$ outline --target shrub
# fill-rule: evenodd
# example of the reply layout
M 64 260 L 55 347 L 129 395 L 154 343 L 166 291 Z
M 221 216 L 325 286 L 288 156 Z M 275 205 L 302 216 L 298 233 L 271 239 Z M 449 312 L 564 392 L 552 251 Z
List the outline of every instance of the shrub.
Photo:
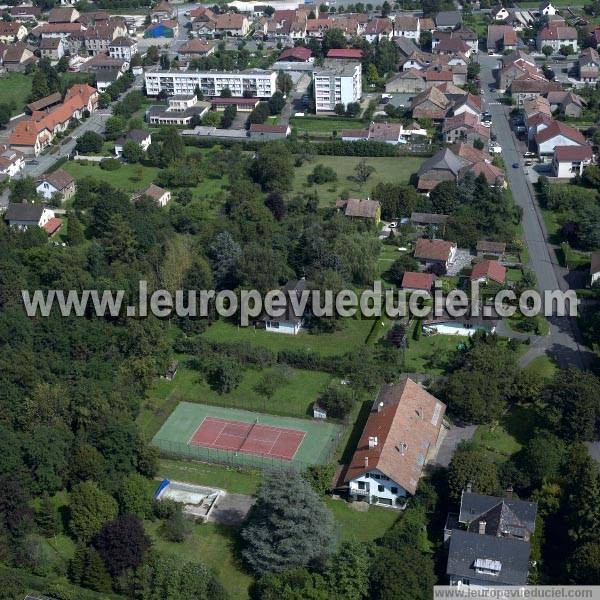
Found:
M 112 158 L 107 158 L 102 160 L 99 164 L 100 168 L 104 170 L 110 171 L 114 171 L 120 169 L 122 163 L 116 159 Z

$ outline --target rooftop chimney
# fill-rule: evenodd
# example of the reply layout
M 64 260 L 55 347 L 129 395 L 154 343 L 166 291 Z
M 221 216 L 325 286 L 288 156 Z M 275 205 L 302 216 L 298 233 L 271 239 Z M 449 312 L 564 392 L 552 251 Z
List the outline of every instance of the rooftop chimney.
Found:
M 486 530 L 486 521 L 479 521 L 479 534 L 485 534 Z
M 512 484 L 509 484 L 508 489 L 507 487 L 506 494 L 507 498 L 512 499 L 513 497 L 513 488 Z
M 369 439 L 368 443 L 369 445 L 369 449 L 371 449 L 377 446 L 378 444 L 378 437 L 376 436 L 370 436 Z
M 365 464 L 365 467 L 368 467 L 368 456 L 365 456 L 364 460 Z
M 384 405 L 383 401 L 381 401 L 378 403 L 377 410 L 379 412 L 383 409 Z
M 469 483 L 467 483 L 466 488 L 467 493 L 471 493 L 472 491 L 472 485 L 469 481 Z

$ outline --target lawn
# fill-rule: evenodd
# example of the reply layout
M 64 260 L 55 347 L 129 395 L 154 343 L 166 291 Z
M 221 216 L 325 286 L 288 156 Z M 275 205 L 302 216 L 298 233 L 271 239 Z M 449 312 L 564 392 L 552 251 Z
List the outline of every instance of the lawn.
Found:
M 32 86 L 32 76 L 19 73 L 9 73 L 0 78 L 0 103 L 14 103 L 14 108 L 11 112 L 12 115 L 18 114 L 22 112 L 28 99 Z
M 232 493 L 254 495 L 258 488 L 261 478 L 260 472 L 256 470 L 243 470 L 193 461 L 186 461 L 166 459 L 160 459 L 157 476 L 161 478 L 220 488 Z
M 190 402 L 232 407 L 295 417 L 306 417 L 313 402 L 331 380 L 331 375 L 318 371 L 303 371 L 289 367 L 273 367 L 261 370 L 255 369 L 244 369 L 241 382 L 235 389 L 226 394 L 220 394 L 211 388 L 198 371 L 181 364 L 176 377 L 171 382 L 164 379 L 159 380 L 150 393 L 150 397 L 146 407 L 161 417 L 172 409 L 177 402 Z M 270 398 L 260 395 L 254 388 L 268 375 L 280 382 Z M 157 423 L 156 419 L 142 411 L 140 422 L 144 433 L 151 434 Z
M 348 503 L 342 500 L 330 498 L 326 498 L 325 501 L 339 526 L 339 532 L 342 540 L 353 540 L 361 542 L 365 542 L 375 540 L 381 537 L 393 524 L 397 519 L 399 514 L 396 510 L 370 505 L 367 511 L 356 510 Z
M 160 522 L 145 522 L 146 530 L 154 541 L 154 547 L 161 551 L 174 555 L 182 561 L 200 561 L 214 572 L 232 600 L 246 600 L 249 596 L 249 588 L 253 580 L 251 576 L 243 570 L 236 555 L 236 549 L 238 530 L 213 523 L 194 524 L 191 535 L 182 543 L 174 543 L 164 540 L 159 532 Z
M 551 379 L 555 374 L 557 370 L 557 366 L 547 355 L 543 355 L 536 358 L 525 367 L 524 371 L 528 373 L 535 374 L 547 380 Z
M 298 193 L 313 191 L 318 194 L 320 206 L 334 206 L 335 201 L 342 196 L 342 192 L 346 192 L 351 197 L 366 198 L 377 184 L 381 182 L 391 182 L 407 184 L 412 174 L 416 172 L 424 160 L 420 157 L 377 157 L 371 158 L 330 156 L 320 155 L 309 161 L 304 162 L 302 166 L 296 168 L 293 184 L 293 192 Z M 337 181 L 318 185 L 307 186 L 307 177 L 318 163 L 332 168 L 337 175 Z M 360 161 L 364 161 L 375 169 L 365 184 L 361 184 L 353 179 L 357 165 Z
M 322 356 L 342 355 L 364 344 L 372 328 L 372 320 L 366 319 L 352 319 L 348 318 L 341 321 L 343 326 L 340 330 L 330 333 L 313 334 L 303 330 L 296 336 L 270 332 L 252 327 L 239 327 L 225 320 L 220 320 L 211 325 L 203 335 L 207 340 L 217 342 L 247 342 L 254 345 L 267 348 L 275 353 L 284 350 L 298 350 L 314 352 Z
M 136 165 L 123 164 L 118 170 L 112 171 L 101 169 L 97 163 L 88 162 L 82 163 L 79 161 L 74 160 L 64 164 L 63 169 L 68 172 L 77 180 L 89 177 L 111 184 L 113 186 L 126 191 L 133 192 L 140 190 L 150 185 L 155 179 L 159 171 L 159 168 Z
M 114 171 L 108 171 L 100 168 L 97 163 L 87 162 L 83 163 L 75 160 L 64 164 L 63 169 L 70 173 L 75 179 L 81 179 L 87 177 L 91 177 L 110 184 L 120 189 L 130 192 L 139 191 L 154 182 L 160 170 L 159 168 L 137 164 L 122 164 L 120 168 Z M 222 189 L 225 182 L 223 178 L 212 178 L 206 177 L 195 187 L 191 188 L 194 198 L 199 199 L 211 198 Z
M 336 131 L 339 134 L 342 130 L 361 129 L 366 129 L 365 123 L 358 119 L 340 117 L 326 116 L 319 117 L 315 116 L 306 116 L 304 117 L 292 117 L 290 120 L 290 126 L 297 129 L 299 133 L 320 134 L 331 134 Z
M 444 373 L 448 363 L 461 344 L 465 344 L 465 338 L 458 336 L 451 336 L 438 334 L 427 336 L 421 336 L 419 340 L 413 340 L 413 334 L 414 326 L 409 328 L 408 336 L 408 347 L 405 352 L 405 370 L 411 372 L 428 373 L 434 375 L 439 375 Z

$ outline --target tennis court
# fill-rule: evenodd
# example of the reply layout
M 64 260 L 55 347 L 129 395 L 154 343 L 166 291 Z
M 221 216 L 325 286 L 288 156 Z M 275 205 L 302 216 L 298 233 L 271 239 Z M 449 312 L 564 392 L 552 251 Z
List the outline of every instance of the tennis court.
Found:
M 294 465 L 304 467 L 314 464 L 325 464 L 332 459 L 344 428 L 338 424 L 307 419 L 285 417 L 209 405 L 180 402 L 153 439 L 153 444 L 159 448 L 163 454 L 196 459 L 209 462 L 260 467 Z
M 306 434 L 304 431 L 259 424 L 258 420 L 253 424 L 226 419 L 211 417 L 205 417 L 189 441 L 191 445 L 201 446 L 280 458 L 286 460 L 292 459 Z

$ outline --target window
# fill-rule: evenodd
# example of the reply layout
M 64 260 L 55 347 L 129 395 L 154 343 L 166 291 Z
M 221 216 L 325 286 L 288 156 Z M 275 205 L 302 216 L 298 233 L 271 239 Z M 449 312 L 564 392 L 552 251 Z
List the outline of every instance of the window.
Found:
M 366 472 L 368 473 L 365 473 L 364 477 L 367 478 L 371 477 L 370 476 L 370 473 Z
M 366 484 L 364 483 L 366 482 L 360 481 L 358 483 L 358 489 L 364 490 Z
M 371 474 L 371 477 L 375 479 L 380 479 L 380 475 L 378 474 Z
M 398 492 L 398 488 L 396 487 L 391 487 L 391 493 L 393 494 L 397 494 Z
M 384 480 L 389 480 L 389 477 L 385 476 L 386 475 L 381 475 L 381 479 Z
M 378 485 L 378 491 L 381 492 L 385 491 L 385 489 L 383 485 Z

